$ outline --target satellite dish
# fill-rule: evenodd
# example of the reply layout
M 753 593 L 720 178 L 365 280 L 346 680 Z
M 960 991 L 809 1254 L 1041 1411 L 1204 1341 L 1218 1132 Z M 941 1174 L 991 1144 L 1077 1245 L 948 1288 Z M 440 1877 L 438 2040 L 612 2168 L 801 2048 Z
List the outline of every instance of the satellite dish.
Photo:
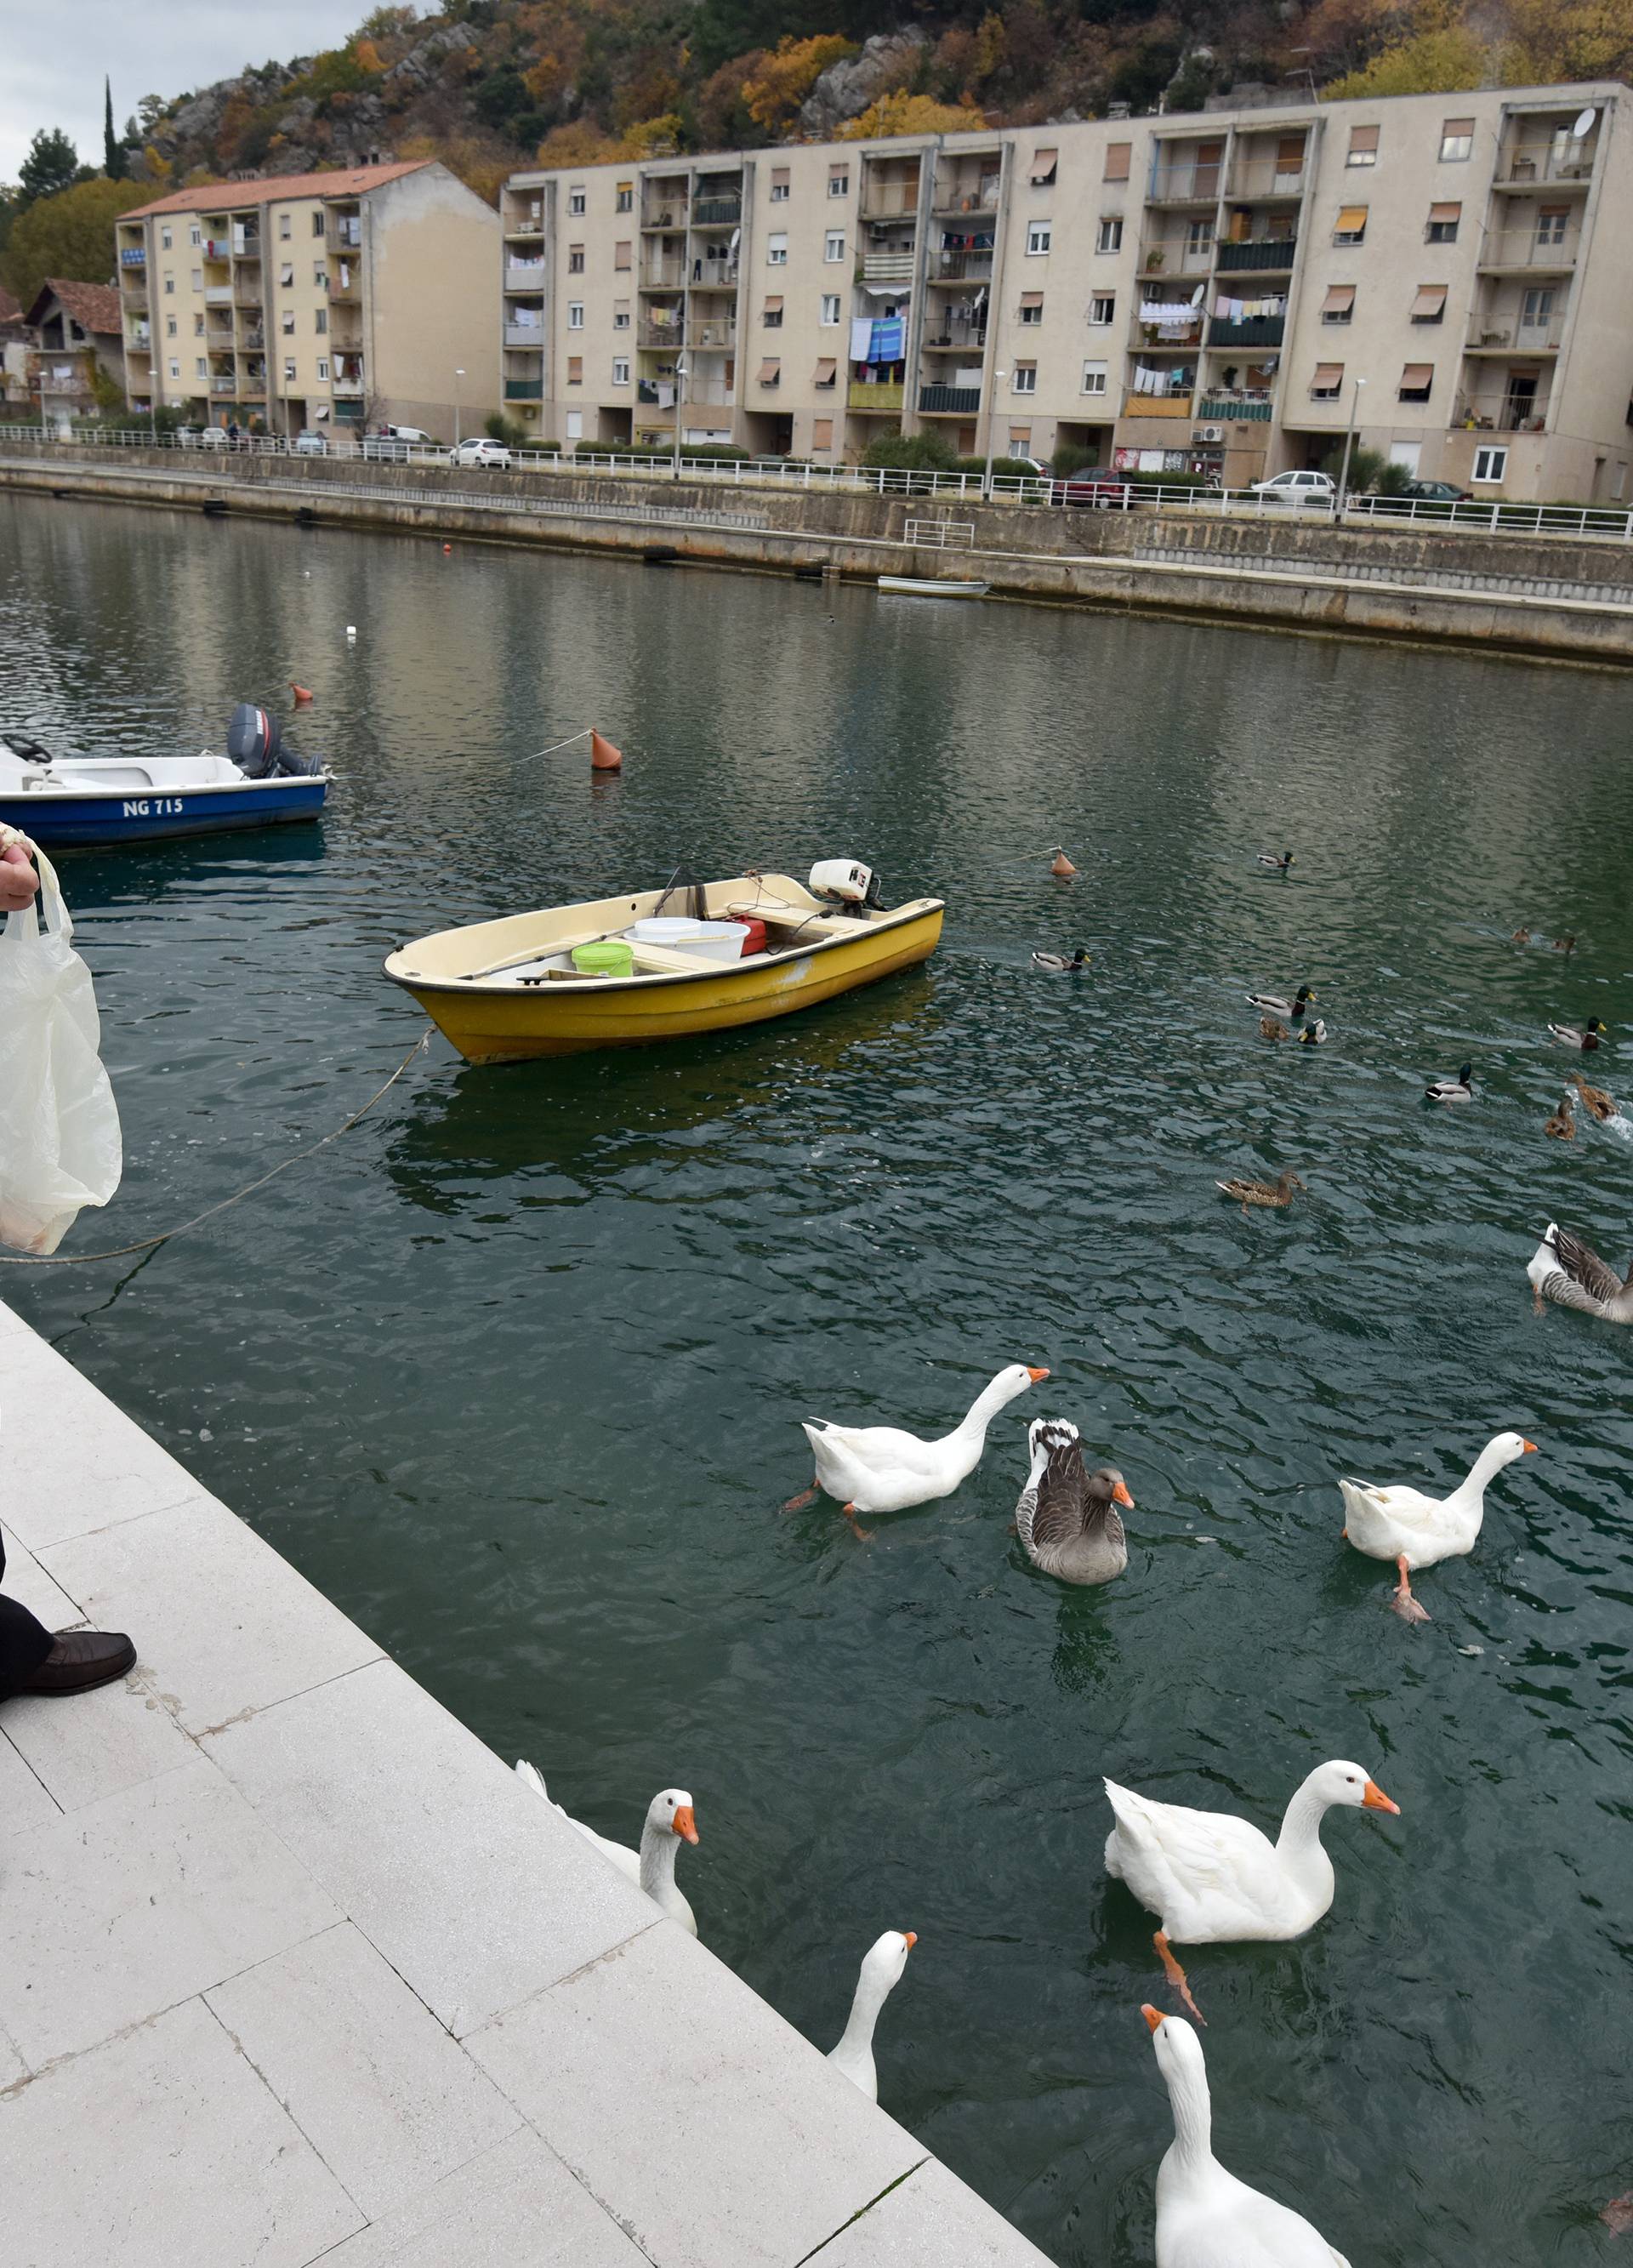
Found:
M 1572 136 L 1578 142 L 1584 140 L 1592 132 L 1596 121 L 1596 110 L 1590 107 L 1584 109 L 1575 120 L 1572 129 Z
M 1206 283 L 1197 285 L 1192 296 L 1191 306 L 1200 306 L 1203 302 L 1206 292 Z

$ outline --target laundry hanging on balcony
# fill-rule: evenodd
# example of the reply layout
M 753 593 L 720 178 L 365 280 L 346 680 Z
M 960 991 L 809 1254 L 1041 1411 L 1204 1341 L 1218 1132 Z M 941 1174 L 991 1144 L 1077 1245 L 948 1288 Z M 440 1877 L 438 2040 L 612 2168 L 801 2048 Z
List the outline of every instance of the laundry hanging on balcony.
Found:
M 1188 395 L 1193 391 L 1194 373 L 1188 368 L 1171 370 L 1137 364 L 1134 373 L 1133 391 L 1163 397 Z
M 865 363 L 869 360 L 873 325 L 872 317 L 864 316 L 852 318 L 850 328 L 850 359 L 853 362 Z
M 1221 294 L 1216 298 L 1214 312 L 1217 318 L 1238 322 L 1260 319 L 1278 319 L 1284 315 L 1286 306 L 1285 296 L 1266 296 L 1251 299 L 1240 299 Z
M 901 359 L 904 354 L 904 325 L 899 318 L 873 321 L 867 360 L 872 364 L 893 363 Z
M 1190 327 L 1197 318 L 1198 310 L 1190 302 L 1165 302 L 1147 300 L 1142 303 L 1139 319 L 1143 325 L 1153 327 Z
M 989 250 L 995 247 L 995 235 L 989 231 L 972 232 L 944 232 L 942 244 L 943 250 Z

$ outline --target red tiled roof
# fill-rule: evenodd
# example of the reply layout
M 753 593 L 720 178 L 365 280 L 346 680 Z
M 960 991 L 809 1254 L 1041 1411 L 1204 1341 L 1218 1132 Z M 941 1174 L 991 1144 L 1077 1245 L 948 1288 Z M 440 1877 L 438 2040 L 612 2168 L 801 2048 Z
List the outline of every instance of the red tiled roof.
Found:
M 44 301 L 52 295 L 86 335 L 119 335 L 122 329 L 120 294 L 115 287 L 73 280 L 48 278 L 27 310 L 25 320 L 33 325 L 43 319 Z
M 361 193 L 403 177 L 436 161 L 427 159 L 326 172 L 205 184 L 183 189 L 119 215 L 120 221 L 131 221 L 156 215 L 180 212 L 227 210 L 263 204 L 278 199 L 313 196 L 335 197 Z

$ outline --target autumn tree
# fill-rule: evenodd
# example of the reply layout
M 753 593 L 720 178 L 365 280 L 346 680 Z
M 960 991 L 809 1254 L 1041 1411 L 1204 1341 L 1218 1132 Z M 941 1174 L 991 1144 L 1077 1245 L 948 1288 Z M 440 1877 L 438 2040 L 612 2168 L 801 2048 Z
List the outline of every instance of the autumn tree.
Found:
M 982 128 L 986 122 L 983 114 L 971 104 L 948 105 L 926 96 L 900 90 L 882 97 L 857 117 L 838 127 L 836 138 L 854 140 L 908 135 L 957 133 Z
M 1323 89 L 1323 99 L 1332 100 L 1467 91 L 1485 85 L 1500 62 L 1474 30 L 1460 24 L 1415 33 L 1387 44 L 1367 65 L 1335 81 Z
M 743 101 L 751 117 L 768 133 L 775 135 L 789 125 L 821 73 L 832 64 L 857 54 L 855 44 L 837 34 L 823 34 L 803 40 L 784 37 L 774 50 L 763 57 L 759 75 L 743 87 Z
M 26 306 L 48 276 L 105 284 L 118 268 L 114 225 L 119 215 L 146 201 L 151 192 L 141 184 L 96 177 L 51 195 L 37 199 L 18 216 L 0 259 L 0 277 Z

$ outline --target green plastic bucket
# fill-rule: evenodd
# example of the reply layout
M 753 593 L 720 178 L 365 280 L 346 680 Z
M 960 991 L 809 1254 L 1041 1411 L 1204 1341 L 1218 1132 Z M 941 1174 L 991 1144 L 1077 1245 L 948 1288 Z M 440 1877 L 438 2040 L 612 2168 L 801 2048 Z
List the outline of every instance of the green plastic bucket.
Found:
M 573 947 L 571 956 L 576 970 L 585 976 L 609 977 L 626 977 L 634 975 L 634 953 L 628 943 L 618 939 L 582 945 Z

